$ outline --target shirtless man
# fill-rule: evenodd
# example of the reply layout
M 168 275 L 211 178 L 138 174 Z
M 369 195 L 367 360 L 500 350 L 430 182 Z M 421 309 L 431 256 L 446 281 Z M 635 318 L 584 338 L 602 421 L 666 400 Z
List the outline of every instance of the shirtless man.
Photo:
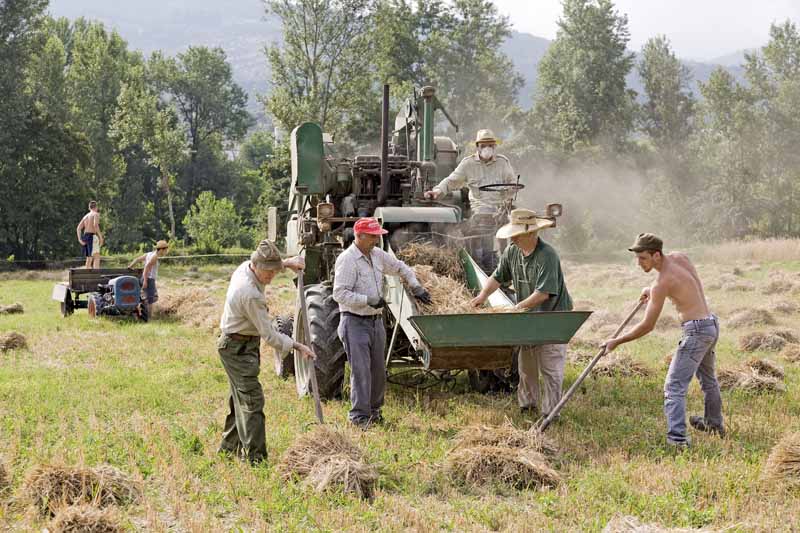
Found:
M 685 409 L 687 391 L 693 375 L 697 376 L 703 392 L 705 409 L 704 416 L 690 416 L 690 423 L 695 429 L 724 435 L 720 390 L 715 373 L 715 348 L 719 335 L 718 318 L 710 312 L 697 271 L 685 254 L 675 252 L 664 255 L 662 251 L 663 241 L 651 233 L 639 234 L 633 246 L 628 250 L 635 253 L 640 267 L 646 272 L 656 269 L 658 275 L 654 283 L 642 291 L 640 301 L 648 302 L 644 318 L 626 334 L 605 341 L 603 345 L 608 354 L 619 345 L 640 338 L 653 330 L 667 298 L 673 303 L 682 322 L 683 335 L 669 367 L 664 388 L 665 401 L 664 408 L 667 421 L 667 443 L 679 447 L 688 447 L 690 443 L 686 433 Z
M 78 241 L 82 246 L 83 255 L 86 259 L 85 268 L 89 268 L 100 269 L 100 249 L 104 242 L 104 238 L 100 230 L 99 221 L 100 216 L 96 201 L 90 201 L 88 205 L 89 211 L 81 220 L 76 229 Z

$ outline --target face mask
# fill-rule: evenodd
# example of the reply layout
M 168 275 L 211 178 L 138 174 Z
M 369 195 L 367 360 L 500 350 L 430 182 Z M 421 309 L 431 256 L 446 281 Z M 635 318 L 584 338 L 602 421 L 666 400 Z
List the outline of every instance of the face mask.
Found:
M 489 160 L 493 158 L 495 153 L 495 148 L 491 146 L 486 146 L 479 149 L 479 155 L 481 159 L 485 160 Z

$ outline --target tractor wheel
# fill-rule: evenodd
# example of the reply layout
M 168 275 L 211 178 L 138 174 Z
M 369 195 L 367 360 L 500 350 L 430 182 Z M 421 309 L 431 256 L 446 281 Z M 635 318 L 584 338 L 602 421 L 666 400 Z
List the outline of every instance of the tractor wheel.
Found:
M 333 300 L 331 287 L 320 284 L 305 287 L 306 301 L 309 315 L 310 335 L 306 334 L 302 317 L 295 317 L 295 340 L 310 346 L 316 355 L 315 367 L 320 397 L 324 399 L 338 399 L 342 397 L 342 388 L 344 377 L 346 355 L 337 331 L 340 319 L 338 304 Z M 295 375 L 298 393 L 301 397 L 311 391 L 311 362 L 295 353 Z
M 71 296 L 71 294 L 68 290 L 65 301 L 60 303 L 60 308 L 62 316 L 65 317 L 72 315 L 74 312 L 74 303 Z
M 284 380 L 295 373 L 294 360 L 294 355 L 293 350 L 283 353 L 278 350 L 273 348 L 274 366 L 276 374 Z M 277 330 L 281 333 L 293 338 L 294 324 L 294 317 L 286 315 L 277 316 L 275 321 Z
M 87 308 L 88 316 L 93 319 L 98 317 L 98 306 L 96 300 L 99 296 L 93 293 L 89 295 L 87 304 Z

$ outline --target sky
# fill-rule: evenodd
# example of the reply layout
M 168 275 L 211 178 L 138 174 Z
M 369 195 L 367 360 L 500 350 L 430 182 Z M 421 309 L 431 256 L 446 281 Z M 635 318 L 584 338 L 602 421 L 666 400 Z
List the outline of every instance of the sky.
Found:
M 763 46 L 768 40 L 770 23 L 790 19 L 800 25 L 800 0 L 615 0 L 618 12 L 627 14 L 631 39 L 628 47 L 637 52 L 649 38 L 659 34 L 666 35 L 677 55 L 686 59 L 707 60 L 738 51 Z M 500 12 L 509 16 L 515 30 L 550 39 L 556 36 L 558 19 L 561 14 L 561 0 L 494 0 Z

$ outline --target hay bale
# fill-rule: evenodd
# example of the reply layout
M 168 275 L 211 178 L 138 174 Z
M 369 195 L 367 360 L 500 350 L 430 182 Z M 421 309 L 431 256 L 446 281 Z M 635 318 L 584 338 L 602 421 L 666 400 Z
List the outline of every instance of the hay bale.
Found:
M 110 465 L 102 465 L 92 468 L 73 467 L 53 465 L 40 465 L 30 472 L 23 483 L 23 491 L 27 500 L 37 508 L 40 513 L 54 515 L 60 507 L 86 503 L 90 503 L 102 508 L 114 505 L 125 505 L 138 501 L 141 495 L 141 487 L 127 475 Z
M 617 515 L 608 522 L 601 533 L 713 533 L 713 530 L 688 528 L 667 528 L 658 524 L 652 523 L 643 523 L 637 517 Z
M 474 425 L 463 429 L 455 436 L 455 448 L 466 448 L 478 446 L 501 446 L 510 448 L 531 450 L 553 458 L 558 455 L 558 446 L 550 439 L 533 427 L 528 430 L 517 429 L 508 419 L 503 425 L 497 426 Z
M 780 353 L 783 358 L 791 362 L 800 362 L 800 345 L 796 344 L 787 344 Z
M 730 318 L 725 321 L 727 326 L 738 328 L 745 327 L 768 325 L 773 325 L 777 322 L 770 312 L 762 309 L 742 309 L 731 314 Z
M 464 272 L 459 259 L 457 251 L 452 248 L 442 246 L 438 246 L 428 243 L 412 242 L 405 245 L 397 252 L 397 256 L 403 261 L 410 266 L 425 265 L 431 267 L 434 273 L 440 276 L 444 276 L 459 281 L 464 281 Z
M 739 342 L 739 346 L 741 350 L 750 352 L 758 350 L 775 351 L 781 350 L 787 343 L 786 339 L 779 335 L 773 333 L 755 332 L 740 337 Z
M 800 432 L 785 435 L 775 446 L 772 450 L 768 458 L 764 468 L 764 476 L 769 479 L 796 486 L 800 485 Z
M 599 376 L 634 376 L 647 377 L 651 375 L 652 371 L 640 362 L 633 359 L 629 355 L 612 353 L 600 359 L 593 370 L 593 374 Z
M 304 482 L 304 486 L 309 486 L 318 492 L 322 493 L 333 489 L 352 494 L 364 499 L 371 500 L 374 495 L 374 488 L 379 476 L 377 468 L 360 460 L 356 460 L 345 454 L 340 454 L 327 457 L 313 465 Z
M 120 533 L 125 531 L 116 515 L 111 509 L 99 509 L 90 505 L 67 506 L 58 511 L 50 525 L 51 533 Z
M 445 469 L 451 478 L 464 485 L 479 486 L 491 484 L 503 484 L 519 489 L 538 487 L 555 487 L 560 481 L 560 475 L 548 465 L 544 455 L 533 450 L 495 446 L 476 446 L 468 448 L 455 448 L 447 457 Z
M 0 305 L 0 315 L 5 314 L 20 314 L 24 313 L 24 309 L 21 303 L 16 303 L 8 305 Z
M 16 349 L 23 349 L 27 347 L 27 342 L 25 336 L 17 332 L 11 332 L 0 336 L 0 352 L 3 352 Z

